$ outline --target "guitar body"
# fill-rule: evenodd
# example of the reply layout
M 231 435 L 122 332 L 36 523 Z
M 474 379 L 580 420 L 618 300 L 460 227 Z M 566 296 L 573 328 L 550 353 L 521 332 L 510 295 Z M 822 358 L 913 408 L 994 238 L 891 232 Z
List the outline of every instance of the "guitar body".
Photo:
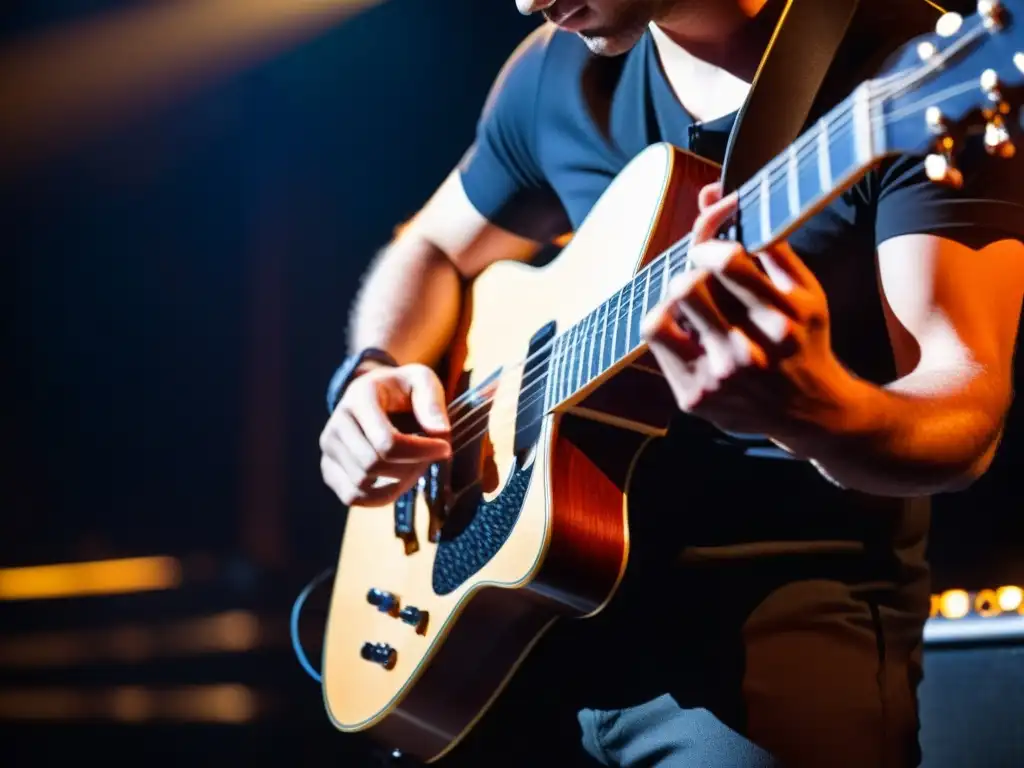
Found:
M 647 148 L 613 182 L 569 244 L 552 263 L 540 269 L 511 261 L 494 264 L 468 290 L 460 329 L 449 352 L 448 391 L 450 401 L 468 388 L 489 385 L 490 405 L 467 414 L 452 409 L 453 441 L 472 438 L 455 453 L 450 480 L 454 495 L 441 524 L 425 493 L 412 494 L 412 533 L 396 536 L 394 509 L 353 507 L 349 510 L 330 607 L 323 659 L 323 690 L 329 718 L 343 731 L 367 731 L 383 745 L 430 762 L 450 750 L 484 713 L 536 641 L 558 616 L 591 616 L 607 605 L 624 573 L 629 551 L 626 500 L 630 470 L 648 437 L 664 433 L 674 406 L 658 370 L 635 355 L 584 392 L 529 420 L 514 414 L 543 393 L 516 364 L 543 342 L 540 330 L 570 327 L 630 279 L 643 264 L 688 231 L 697 212 L 696 192 L 718 177 L 718 167 L 663 143 Z M 371 589 L 393 596 L 393 604 L 372 605 Z M 379 657 L 363 658 L 366 643 L 378 644 Z M 413 607 L 417 614 L 404 620 L 400 611 Z

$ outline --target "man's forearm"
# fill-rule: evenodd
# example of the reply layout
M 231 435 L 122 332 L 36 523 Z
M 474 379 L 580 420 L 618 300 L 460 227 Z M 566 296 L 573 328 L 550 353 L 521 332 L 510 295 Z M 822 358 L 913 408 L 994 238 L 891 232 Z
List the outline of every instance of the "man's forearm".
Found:
M 853 378 L 843 387 L 841 417 L 817 436 L 794 440 L 791 449 L 812 460 L 825 475 L 847 488 L 876 495 L 893 496 L 917 496 L 957 490 L 968 485 L 987 470 L 999 441 L 1006 402 L 998 393 L 985 391 L 985 376 L 979 371 L 961 377 L 913 375 L 884 388 Z
M 432 364 L 438 360 L 449 343 L 457 325 L 461 303 L 462 281 L 456 268 L 440 249 L 417 237 L 400 237 L 379 255 L 369 271 L 354 306 L 350 321 L 349 344 L 352 353 L 371 346 L 385 349 L 402 364 L 417 362 Z

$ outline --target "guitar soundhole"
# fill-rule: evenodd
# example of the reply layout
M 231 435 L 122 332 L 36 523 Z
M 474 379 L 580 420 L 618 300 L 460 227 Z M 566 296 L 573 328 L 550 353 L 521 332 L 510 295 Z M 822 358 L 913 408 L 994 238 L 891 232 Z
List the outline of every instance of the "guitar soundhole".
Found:
M 440 595 L 450 594 L 485 566 L 507 540 L 518 519 L 532 474 L 533 464 L 526 468 L 514 470 L 499 496 L 491 502 L 483 502 L 477 489 L 465 492 L 450 512 L 438 543 L 433 570 L 432 585 L 435 592 Z
M 447 513 L 435 556 L 432 580 L 433 590 L 440 595 L 451 594 L 487 564 L 509 537 L 518 520 L 532 476 L 534 461 L 525 466 L 529 451 L 538 441 L 543 417 L 544 399 L 537 396 L 538 388 L 542 388 L 550 357 L 550 341 L 555 331 L 554 323 L 549 323 L 532 338 L 527 353 L 517 411 L 514 452 L 516 456 L 515 466 L 499 495 L 490 502 L 483 501 L 480 475 L 483 457 L 492 460 L 483 450 L 487 435 L 481 435 L 473 444 L 459 451 L 453 467 L 454 487 L 463 489 L 456 492 L 455 501 Z M 459 481 L 470 466 L 473 480 L 464 485 Z

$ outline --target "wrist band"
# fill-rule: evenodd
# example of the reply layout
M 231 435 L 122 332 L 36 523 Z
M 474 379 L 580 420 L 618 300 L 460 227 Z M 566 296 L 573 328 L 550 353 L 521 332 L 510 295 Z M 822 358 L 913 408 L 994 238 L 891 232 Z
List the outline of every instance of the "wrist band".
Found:
M 359 366 L 366 361 L 371 361 L 392 367 L 398 367 L 398 362 L 389 353 L 382 349 L 370 347 L 359 352 L 348 356 L 332 376 L 327 389 L 326 400 L 329 413 L 333 413 Z

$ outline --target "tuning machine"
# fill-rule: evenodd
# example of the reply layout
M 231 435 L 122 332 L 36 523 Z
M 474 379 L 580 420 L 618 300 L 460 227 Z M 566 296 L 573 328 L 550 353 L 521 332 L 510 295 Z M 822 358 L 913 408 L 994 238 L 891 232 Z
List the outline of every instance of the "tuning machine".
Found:
M 944 153 L 934 153 L 927 156 L 924 164 L 926 175 L 931 181 L 958 189 L 963 186 L 963 174 L 956 167 L 950 154 Z
M 925 111 L 925 119 L 929 132 L 936 137 L 936 151 L 928 156 L 925 161 L 925 172 L 929 179 L 935 182 L 958 188 L 963 185 L 962 173 L 955 167 L 953 157 L 956 141 L 950 133 L 948 125 L 940 108 L 936 106 L 930 106 Z
M 1004 9 L 1001 0 L 979 0 L 977 4 L 977 13 L 981 18 L 986 29 L 990 32 L 997 32 L 1003 29 L 1004 23 Z

